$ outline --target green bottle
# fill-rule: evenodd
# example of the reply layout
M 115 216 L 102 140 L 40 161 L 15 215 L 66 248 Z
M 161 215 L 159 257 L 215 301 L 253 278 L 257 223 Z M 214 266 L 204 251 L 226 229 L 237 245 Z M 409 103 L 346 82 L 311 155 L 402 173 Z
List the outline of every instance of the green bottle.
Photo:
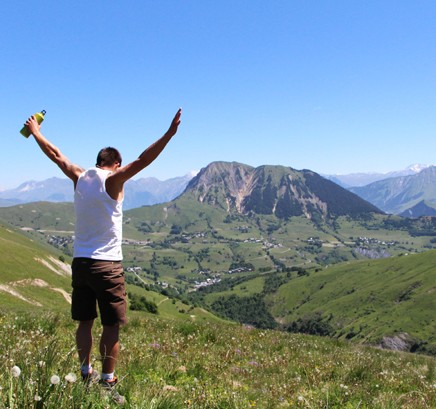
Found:
M 40 124 L 41 124 L 47 111 L 43 110 L 42 111 L 34 114 L 35 117 L 39 125 Z M 20 133 L 25 137 L 27 138 L 32 134 L 26 125 L 21 129 Z

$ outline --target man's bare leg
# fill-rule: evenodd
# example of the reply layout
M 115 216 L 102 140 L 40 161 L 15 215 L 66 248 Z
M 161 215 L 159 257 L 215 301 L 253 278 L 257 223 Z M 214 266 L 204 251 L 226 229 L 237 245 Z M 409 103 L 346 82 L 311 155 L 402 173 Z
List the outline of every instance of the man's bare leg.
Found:
M 112 326 L 103 326 L 103 331 L 100 342 L 100 352 L 102 359 L 103 364 L 102 371 L 105 374 L 113 374 L 115 370 L 115 367 L 118 356 L 119 350 L 119 325 L 117 324 Z
M 80 321 L 76 333 L 76 342 L 78 353 L 79 359 L 82 366 L 90 365 L 91 357 L 91 352 L 93 343 L 92 330 L 94 320 L 89 320 L 87 321 Z

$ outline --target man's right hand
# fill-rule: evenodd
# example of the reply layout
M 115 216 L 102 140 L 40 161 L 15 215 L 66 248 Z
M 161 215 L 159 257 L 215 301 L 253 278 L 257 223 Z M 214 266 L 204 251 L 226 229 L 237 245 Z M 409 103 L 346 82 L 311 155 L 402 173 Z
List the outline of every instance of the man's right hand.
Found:
M 40 132 L 41 125 L 38 123 L 34 115 L 32 115 L 26 122 L 25 124 L 33 135 L 34 135 Z
M 181 116 L 182 110 L 180 107 L 176 114 L 172 121 L 172 122 L 166 134 L 171 137 L 175 135 L 178 129 L 178 127 L 181 122 Z

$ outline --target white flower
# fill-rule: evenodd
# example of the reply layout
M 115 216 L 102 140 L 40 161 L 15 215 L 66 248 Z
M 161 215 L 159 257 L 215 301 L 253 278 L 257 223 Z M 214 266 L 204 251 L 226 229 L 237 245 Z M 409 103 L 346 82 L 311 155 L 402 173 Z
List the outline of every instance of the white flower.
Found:
M 18 366 L 14 365 L 16 366 L 12 367 L 11 372 L 13 377 L 17 378 L 19 377 L 21 373 L 21 369 Z
M 70 383 L 72 383 L 76 382 L 77 378 L 75 374 L 74 373 L 70 373 L 65 376 L 65 380 Z
M 42 400 L 42 397 L 38 395 L 35 395 L 34 398 L 35 402 L 36 400 L 37 402 Z
M 52 385 L 56 385 L 60 383 L 60 379 L 59 376 L 55 375 L 53 375 L 50 379 L 50 381 Z
M 175 392 L 178 391 L 178 388 L 174 386 L 170 385 L 165 385 L 163 388 L 164 391 L 171 391 Z

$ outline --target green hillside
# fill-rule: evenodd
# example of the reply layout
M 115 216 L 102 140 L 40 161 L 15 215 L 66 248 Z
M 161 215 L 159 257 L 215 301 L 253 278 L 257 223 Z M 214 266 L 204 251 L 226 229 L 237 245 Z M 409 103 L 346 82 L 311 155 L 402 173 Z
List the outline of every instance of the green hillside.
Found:
M 64 263 L 62 253 L 30 239 L 23 234 L 5 226 L 0 226 L 0 291 L 2 299 L 2 308 L 13 308 L 17 307 L 27 310 L 43 307 L 52 310 L 63 310 L 69 308 L 71 274 L 69 265 Z
M 239 313 L 261 306 L 261 318 L 267 320 L 271 312 L 285 327 L 301 319 L 321 313 L 321 320 L 334 328 L 335 336 L 361 342 L 371 342 L 381 335 L 391 335 L 400 331 L 427 343 L 427 347 L 434 345 L 434 286 L 435 270 L 432 264 L 435 252 L 393 257 L 383 260 L 349 262 L 333 266 L 291 267 L 286 271 L 275 268 L 272 260 L 278 260 L 283 248 L 270 249 L 267 263 L 260 244 L 240 241 L 239 234 L 247 220 L 236 219 L 231 228 L 222 220 L 220 236 L 210 226 L 218 219 L 213 211 L 206 212 L 200 220 L 182 225 L 190 238 L 186 243 L 180 232 L 174 235 L 180 203 L 176 208 L 152 207 L 155 219 L 145 218 L 142 209 L 129 213 L 127 222 L 132 233 L 143 239 L 126 243 L 129 267 L 142 263 L 159 272 L 158 280 L 143 270 L 128 275 L 139 285 L 127 285 L 132 300 L 143 298 L 157 307 L 158 314 L 129 310 L 129 324 L 122 329 L 121 338 L 122 347 L 117 372 L 120 378 L 119 390 L 127 398 L 127 408 L 161 409 L 324 408 L 381 408 L 424 409 L 436 407 L 436 360 L 428 356 L 384 351 L 325 337 L 316 337 L 273 330 L 259 330 L 219 319 L 196 304 L 172 298 L 170 285 L 159 293 L 149 290 L 164 279 L 173 282 L 176 288 L 182 288 L 189 278 L 180 278 L 181 265 L 219 265 L 221 261 L 230 264 L 236 260 L 261 259 L 265 268 L 225 275 L 219 283 L 204 288 L 206 301 L 211 303 L 234 296 L 247 299 L 239 303 Z M 97 386 L 87 388 L 73 376 L 79 369 L 74 344 L 74 324 L 69 317 L 69 304 L 66 297 L 70 290 L 68 267 L 62 260 L 69 257 L 47 243 L 46 225 L 40 230 L 20 230 L 5 224 L 0 226 L 0 349 L 4 359 L 0 360 L 0 408 L 57 408 L 86 407 L 99 409 L 116 407 Z M 381 237 L 404 233 L 384 230 L 375 232 Z M 352 222 L 343 220 L 347 232 L 354 232 Z M 93 366 L 100 369 L 99 357 L 93 354 Z M 275 219 L 263 218 L 258 223 L 268 225 Z M 11 369 L 16 366 L 22 370 L 16 378 Z M 97 321 L 94 336 L 100 335 L 101 327 Z M 135 229 L 140 224 L 151 233 Z M 148 245 L 142 243 L 148 236 L 153 240 Z M 202 294 L 202 289 L 188 294 Z M 297 233 L 293 232 L 293 240 L 298 240 Z M 302 226 L 311 226 L 298 219 Z M 59 376 L 59 383 L 51 380 Z M 192 217 L 198 209 L 192 208 Z
M 0 279 L 1 311 L 33 311 L 37 310 L 68 313 L 70 309 L 71 279 L 71 272 L 70 263 L 65 261 L 65 255 L 52 247 L 41 243 L 28 237 L 27 233 L 16 230 L 10 226 L 0 225 Z M 223 321 L 200 307 L 195 307 L 185 302 L 133 285 L 127 285 L 128 292 L 139 297 L 143 297 L 157 306 L 157 315 L 163 318 L 173 318 L 190 321 L 207 320 L 211 322 L 218 322 Z M 129 316 L 134 317 L 144 315 L 144 311 L 129 311 Z
M 257 310 L 246 316 L 243 322 L 259 324 L 258 310 L 264 305 L 264 309 L 271 314 L 270 327 L 276 324 L 283 329 L 299 331 L 345 339 L 355 342 L 392 347 L 392 343 L 405 341 L 403 347 L 408 350 L 436 354 L 436 317 L 434 313 L 436 309 L 436 267 L 434 263 L 436 251 L 430 251 L 421 254 L 400 256 L 382 260 L 358 261 L 343 263 L 316 270 L 297 270 L 286 273 L 267 273 L 254 277 L 232 278 L 208 288 L 198 291 L 193 298 L 203 303 L 222 315 L 240 320 L 240 316 L 235 314 L 235 305 L 244 305 L 249 300 L 257 300 Z
M 146 299 L 151 297 L 147 291 L 152 292 L 161 314 L 187 319 L 207 313 L 200 309 L 193 313 L 192 305 L 202 306 L 225 318 L 266 328 L 281 328 L 330 335 L 358 342 L 378 343 L 385 337 L 407 332 L 407 349 L 433 353 L 435 328 L 430 314 L 435 307 L 428 284 L 434 277 L 429 250 L 435 248 L 435 218 L 413 220 L 378 214 L 355 218 L 343 215 L 325 223 L 300 216 L 284 220 L 271 215 L 229 213 L 215 206 L 204 204 L 185 195 L 169 203 L 125 211 L 123 252 L 128 282 L 136 285 Z M 54 246 L 62 250 L 67 259 L 71 253 L 72 233 L 67 230 L 73 218 L 71 205 L 44 202 L 0 209 L 0 217 L 15 226 L 26 230 L 21 234 L 49 251 Z M 424 264 L 422 276 L 414 277 L 416 266 Z M 414 258 L 428 260 L 422 263 L 408 261 Z M 343 289 L 341 293 L 328 293 L 329 289 Z M 16 298 L 5 292 L 5 296 L 16 302 Z M 35 294 L 50 290 L 40 287 Z M 404 270 L 408 271 L 404 277 L 397 275 Z M 69 282 L 62 287 L 69 292 Z M 30 258 L 23 265 L 28 265 L 34 259 Z M 378 270 L 397 274 L 393 276 Z
M 428 343 L 436 354 L 436 281 L 435 250 L 417 255 L 410 255 L 374 261 L 362 261 L 332 266 L 307 276 L 299 277 L 281 286 L 277 293 L 268 297 L 273 315 L 282 322 L 287 323 L 315 314 L 320 314 L 332 328 L 332 335 L 368 343 L 379 343 L 383 336 L 390 336 L 401 333 L 407 333 L 419 343 L 419 340 Z
M 0 211 L 1 218 L 9 223 L 18 227 L 36 230 L 44 230 L 65 231 L 71 233 L 74 231 L 74 208 L 73 203 L 35 202 L 1 208 Z

